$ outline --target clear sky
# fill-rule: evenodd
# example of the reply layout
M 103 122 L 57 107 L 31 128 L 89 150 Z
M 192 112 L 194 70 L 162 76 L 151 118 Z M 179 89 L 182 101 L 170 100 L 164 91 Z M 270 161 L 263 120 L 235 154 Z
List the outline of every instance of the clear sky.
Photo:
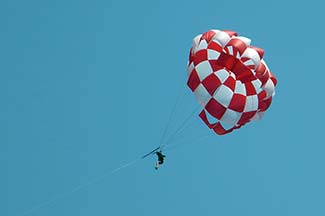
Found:
M 105 216 L 164 216 L 168 215 L 207 216 L 290 216 L 325 215 L 324 132 L 324 76 L 323 62 L 325 46 L 324 10 L 325 6 L 321 1 L 269 1 L 245 0 L 241 1 L 193 0 L 179 1 L 91 0 L 2 0 L 0 4 L 0 104 L 0 216 L 19 216 L 24 214 L 36 216 Z M 226 136 L 217 136 L 211 133 L 195 114 L 184 129 L 174 139 L 164 165 L 158 172 L 153 169 L 155 158 L 149 157 L 85 187 L 75 189 L 136 159 L 159 145 L 165 127 L 178 95 L 182 95 L 167 131 L 167 139 L 196 107 L 196 101 L 186 85 L 186 63 L 193 36 L 210 29 L 230 29 L 252 39 L 252 44 L 265 50 L 265 61 L 278 80 L 274 102 L 264 118 Z

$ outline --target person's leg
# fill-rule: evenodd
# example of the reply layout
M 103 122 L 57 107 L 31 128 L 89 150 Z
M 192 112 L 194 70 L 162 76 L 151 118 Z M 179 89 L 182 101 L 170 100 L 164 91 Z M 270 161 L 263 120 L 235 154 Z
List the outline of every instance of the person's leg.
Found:
M 158 169 L 160 164 L 158 160 L 155 165 L 155 169 Z

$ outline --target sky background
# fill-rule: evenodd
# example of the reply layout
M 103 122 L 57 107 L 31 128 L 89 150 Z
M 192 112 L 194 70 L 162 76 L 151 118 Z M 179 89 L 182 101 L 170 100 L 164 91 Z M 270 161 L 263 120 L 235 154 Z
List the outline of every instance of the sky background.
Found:
M 180 215 L 197 216 L 288 216 L 325 215 L 324 131 L 325 107 L 323 91 L 325 75 L 323 67 L 325 43 L 324 12 L 325 5 L 319 1 L 249 1 L 186 0 L 182 1 L 84 0 L 1 0 L 0 8 L 0 215 L 61 216 L 152 216 Z M 186 127 L 175 136 L 167 154 L 166 163 L 158 172 L 153 169 L 156 157 L 149 157 L 115 173 L 110 174 L 115 169 L 135 160 L 159 145 L 173 106 L 179 102 L 169 125 L 166 138 L 171 137 L 184 120 L 197 106 L 194 97 L 186 86 L 186 64 L 193 37 L 210 29 L 229 29 L 252 39 L 252 45 L 263 48 L 267 64 L 278 80 L 274 101 L 264 118 L 226 136 L 215 136 L 194 113 Z M 104 175 L 108 177 L 78 189 L 80 185 L 86 184 Z

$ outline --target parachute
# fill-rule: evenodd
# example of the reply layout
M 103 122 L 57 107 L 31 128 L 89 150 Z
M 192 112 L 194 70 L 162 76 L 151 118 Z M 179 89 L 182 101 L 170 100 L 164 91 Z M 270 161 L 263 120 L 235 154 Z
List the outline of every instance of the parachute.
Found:
M 202 110 L 199 115 L 203 122 L 218 135 L 223 135 L 241 127 L 249 122 L 260 119 L 271 104 L 277 82 L 276 78 L 270 71 L 263 59 L 264 50 L 249 45 L 251 41 L 249 38 L 238 36 L 236 32 L 224 30 L 211 30 L 197 36 L 193 40 L 193 45 L 190 51 L 188 67 L 188 86 L 194 94 L 197 101 L 202 106 Z

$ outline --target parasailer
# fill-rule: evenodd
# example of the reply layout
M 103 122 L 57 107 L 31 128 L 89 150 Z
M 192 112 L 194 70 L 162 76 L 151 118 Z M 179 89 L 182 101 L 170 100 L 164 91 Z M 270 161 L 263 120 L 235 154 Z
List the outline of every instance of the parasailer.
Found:
M 157 157 L 157 161 L 155 165 L 155 169 L 157 170 L 160 166 L 161 165 L 164 163 L 164 158 L 166 157 L 162 152 L 161 150 L 156 152 Z
M 271 103 L 277 81 L 267 66 L 263 58 L 264 50 L 250 45 L 251 40 L 245 37 L 238 36 L 236 32 L 230 31 L 211 30 L 197 36 L 193 40 L 193 45 L 190 51 L 188 67 L 188 80 L 187 84 L 194 94 L 198 102 L 203 108 L 199 115 L 206 125 L 216 133 L 220 135 L 227 134 L 249 122 L 260 119 L 269 107 Z
M 155 164 L 155 169 L 157 170 L 164 162 L 164 158 L 165 160 L 166 155 L 163 154 L 161 148 L 161 146 L 160 146 L 156 148 L 150 152 L 141 157 L 143 159 L 151 155 L 156 154 L 157 158 L 157 160 Z

